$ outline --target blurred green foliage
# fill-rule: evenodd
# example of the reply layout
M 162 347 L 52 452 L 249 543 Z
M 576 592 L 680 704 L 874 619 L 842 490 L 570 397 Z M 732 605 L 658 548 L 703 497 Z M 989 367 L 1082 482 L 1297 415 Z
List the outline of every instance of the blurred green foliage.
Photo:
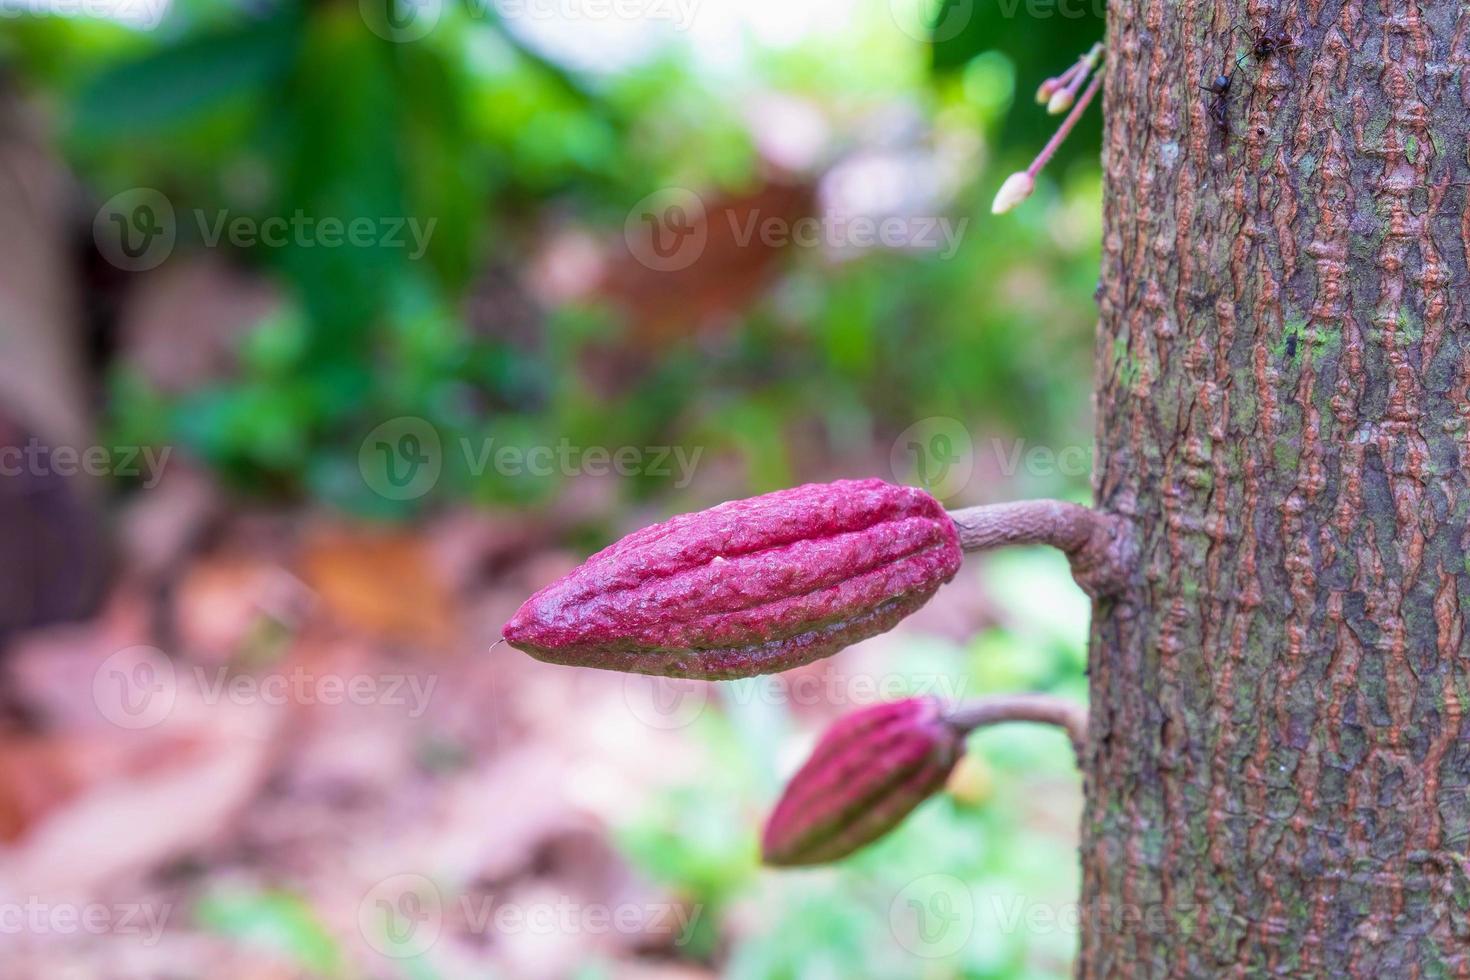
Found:
M 280 954 L 289 961 L 296 963 L 316 977 L 335 978 L 347 976 L 342 952 L 334 938 L 307 902 L 300 897 L 284 891 L 237 890 L 221 891 L 204 897 L 193 910 L 195 919 L 210 930 Z
M 977 6 L 963 33 L 932 48 L 894 27 L 895 4 L 861 2 L 844 28 L 786 47 L 757 48 L 733 87 L 675 43 L 622 71 L 595 73 L 559 65 L 480 4 L 448 7 L 436 29 L 415 43 L 390 43 L 366 28 L 356 3 L 283 4 L 247 9 L 188 0 L 150 34 L 91 21 L 39 17 L 8 23 L 3 57 L 55 108 L 66 156 L 99 202 L 128 187 L 157 187 L 176 207 L 180 252 L 202 248 L 195 210 L 263 220 L 275 215 L 406 216 L 435 224 L 423 261 L 385 244 L 240 248 L 229 256 L 278 282 L 287 301 L 247 342 L 235 375 L 205 389 L 166 397 L 121 367 L 112 375 L 109 414 L 117 440 L 179 443 L 249 490 L 276 495 L 311 495 L 364 513 L 405 513 L 443 496 L 530 504 L 555 494 L 556 482 L 475 470 L 451 452 L 436 495 L 404 504 L 385 500 L 362 485 L 356 452 L 368 430 L 397 415 L 428 418 L 451 444 L 548 445 L 561 438 L 603 445 L 697 445 L 736 462 L 754 491 L 799 477 L 813 442 L 830 456 L 885 439 L 930 414 L 983 421 L 1041 442 L 1087 441 L 1085 392 L 1058 379 L 1086 377 L 1097 232 L 1095 166 L 1058 170 L 1066 180 L 1005 221 L 988 215 L 988 198 L 1006 171 L 1036 149 L 1050 121 L 1028 101 L 1035 77 L 1061 68 L 1096 35 L 1097 24 L 1065 18 L 1038 23 Z M 531 338 L 469 315 L 466 298 L 488 269 L 522 275 L 528 247 L 553 218 L 615 238 L 632 202 L 665 185 L 741 190 L 760 172 L 740 94 L 764 88 L 803 97 L 839 121 L 902 112 L 924 121 L 927 144 L 977 138 L 1005 166 L 975 171 L 944 206 L 948 219 L 966 223 L 957 253 L 875 250 L 838 262 L 814 249 L 795 249 L 777 286 L 744 311 L 739 329 L 641 352 L 645 370 L 632 386 L 610 394 L 590 383 L 579 365 L 628 328 L 611 308 L 581 304 L 541 309 Z M 636 493 L 668 492 L 668 480 L 628 480 Z M 1095 159 L 1095 134 L 1072 141 L 1081 157 Z

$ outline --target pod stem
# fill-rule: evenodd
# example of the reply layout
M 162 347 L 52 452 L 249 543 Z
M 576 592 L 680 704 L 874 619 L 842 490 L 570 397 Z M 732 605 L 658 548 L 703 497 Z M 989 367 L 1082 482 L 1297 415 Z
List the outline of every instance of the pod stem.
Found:
M 1000 723 L 1017 721 L 1056 725 L 1065 730 L 1080 761 L 1085 746 L 1088 714 L 1086 707 L 1076 702 L 1056 695 L 1028 693 L 989 696 L 964 702 L 956 706 L 945 715 L 946 722 L 966 734 L 980 727 Z
M 1025 172 L 1035 178 L 1059 148 L 1084 113 L 1102 83 L 1103 74 L 1099 72 L 1093 75 L 1089 83 L 1072 105 L 1070 111 L 1058 128 Z M 1081 81 L 1079 76 L 1074 82 Z
M 1072 503 L 1054 500 L 1030 500 L 972 507 L 948 512 L 956 526 L 961 546 L 967 552 L 980 551 L 1008 545 L 1043 544 L 1058 548 L 1067 555 L 1076 581 L 1083 590 L 1095 598 L 1113 595 L 1122 590 L 1130 576 L 1133 553 L 1128 524 L 1124 519 Z

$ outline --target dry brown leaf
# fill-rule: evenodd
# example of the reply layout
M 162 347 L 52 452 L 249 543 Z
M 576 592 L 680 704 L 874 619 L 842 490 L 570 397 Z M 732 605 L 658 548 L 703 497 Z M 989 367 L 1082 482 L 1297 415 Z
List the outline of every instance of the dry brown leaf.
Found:
M 651 269 L 641 257 L 647 252 L 635 253 L 625 237 L 620 252 L 609 266 L 599 292 L 626 312 L 631 327 L 630 348 L 646 363 L 648 351 L 662 349 L 697 332 L 702 326 L 727 318 L 749 306 L 772 282 L 780 262 L 790 250 L 790 244 L 772 244 L 759 234 L 746 242 L 742 229 L 775 221 L 788 229 L 816 209 L 815 185 L 804 182 L 786 183 L 773 180 L 747 193 L 730 195 L 706 194 L 702 213 L 691 215 L 694 234 L 702 236 L 703 245 L 691 263 L 670 269 Z
M 60 806 L 110 780 L 129 780 L 185 763 L 200 751 L 200 739 L 186 735 L 106 732 L 83 735 L 16 735 L 0 740 L 0 840 L 15 842 L 31 827 Z
M 95 740 L 85 748 L 52 749 L 56 784 L 64 789 L 71 780 L 70 795 L 39 816 L 13 846 L 0 852 L 0 879 L 7 897 L 30 895 L 90 895 L 111 880 L 143 874 L 220 836 L 260 787 L 273 760 L 285 711 L 266 704 L 239 705 L 226 703 L 180 705 L 168 724 L 146 731 L 117 733 L 112 747 L 103 750 Z M 111 753 L 111 758 L 87 758 L 90 751 Z
M 454 635 L 455 604 L 432 561 L 426 541 L 413 534 L 356 527 L 333 529 L 314 534 L 304 546 L 299 559 L 302 579 L 316 592 L 322 608 L 346 627 L 392 641 L 436 648 L 448 647 Z
M 302 584 L 280 563 L 260 557 L 232 552 L 199 559 L 191 563 L 179 582 L 175 592 L 175 631 L 181 648 L 193 656 L 214 661 L 229 660 L 257 631 L 264 620 L 294 626 L 310 599 Z

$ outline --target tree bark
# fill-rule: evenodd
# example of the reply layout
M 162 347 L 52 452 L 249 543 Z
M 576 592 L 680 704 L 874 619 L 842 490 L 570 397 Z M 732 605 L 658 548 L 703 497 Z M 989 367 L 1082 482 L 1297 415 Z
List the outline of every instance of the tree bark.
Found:
M 1463 623 L 1470 600 L 1470 267 L 1470 166 L 1470 7 L 1458 2 L 1192 3 L 1116 0 L 1109 7 L 1104 115 L 1105 220 L 1098 348 L 1098 505 L 1134 521 L 1139 560 L 1125 595 L 1096 605 L 1090 657 L 1091 721 L 1086 754 L 1080 976 L 1470 976 L 1470 650 Z M 1235 59 L 1253 43 L 1234 27 L 1285 32 L 1293 47 Z M 1222 131 L 1202 84 L 1229 74 Z
M 67 257 L 66 238 L 69 187 L 65 171 L 48 147 L 48 139 L 18 94 L 13 81 L 0 70 L 0 655 L 11 632 L 87 615 L 101 597 L 107 567 L 105 537 L 95 504 L 99 481 L 84 472 L 79 459 L 93 441 L 76 306 L 76 279 Z M 62 447 L 76 454 L 68 468 L 56 465 L 34 451 Z M 10 692 L 0 681 L 0 727 L 12 713 Z

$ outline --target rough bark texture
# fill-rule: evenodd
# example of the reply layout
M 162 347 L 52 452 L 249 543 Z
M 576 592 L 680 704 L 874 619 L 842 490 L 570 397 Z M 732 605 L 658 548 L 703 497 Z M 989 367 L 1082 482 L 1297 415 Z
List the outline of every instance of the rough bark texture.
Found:
M 1106 204 L 1098 383 L 1100 504 L 1135 520 L 1140 562 L 1128 593 L 1097 607 L 1091 657 L 1091 725 L 1086 770 L 1081 976 L 1470 976 L 1470 651 L 1463 622 L 1470 599 L 1470 271 L 1470 167 L 1470 6 L 1457 2 L 1179 3 L 1174 0 L 1114 0 L 1109 9 L 1105 103 Z M 1296 47 L 1234 63 L 1251 42 L 1233 26 L 1285 31 Z M 1197 86 L 1228 73 L 1227 134 L 1211 118 L 1212 95 Z

